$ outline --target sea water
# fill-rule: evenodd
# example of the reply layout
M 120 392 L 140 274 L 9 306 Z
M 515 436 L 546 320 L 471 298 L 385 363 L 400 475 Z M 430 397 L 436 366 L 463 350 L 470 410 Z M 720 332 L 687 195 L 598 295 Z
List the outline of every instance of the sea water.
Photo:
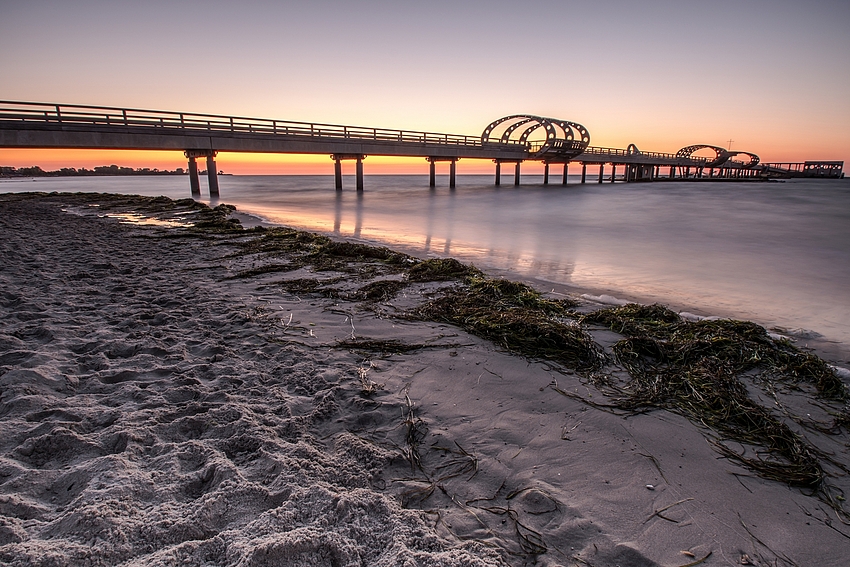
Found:
M 335 192 L 331 176 L 220 176 L 221 200 L 271 222 L 399 248 L 422 257 L 452 256 L 492 272 L 533 280 L 558 291 L 575 291 L 649 303 L 660 302 L 691 313 L 752 320 L 766 326 L 795 330 L 798 336 L 818 336 L 850 346 L 850 180 L 791 180 L 773 183 L 736 182 L 578 183 L 542 185 L 542 176 L 525 176 L 522 185 L 493 186 L 492 176 L 459 175 L 457 189 L 449 190 L 447 178 L 438 176 L 436 189 L 429 188 L 427 176 L 366 176 L 364 192 L 354 192 L 354 178 L 344 178 L 345 190 Z M 37 191 L 92 191 L 188 197 L 189 189 L 186 176 L 48 178 L 0 181 L 0 192 Z

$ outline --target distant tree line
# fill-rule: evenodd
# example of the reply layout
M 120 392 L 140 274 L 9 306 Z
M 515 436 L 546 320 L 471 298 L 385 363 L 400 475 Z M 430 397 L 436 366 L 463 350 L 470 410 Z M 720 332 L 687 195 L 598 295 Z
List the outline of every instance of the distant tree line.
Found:
M 62 168 L 58 170 L 50 171 L 46 171 L 38 166 L 19 168 L 4 166 L 0 166 L 0 177 L 53 177 L 76 176 L 119 175 L 182 175 L 188 172 L 182 168 L 178 168 L 174 170 L 160 170 L 156 168 L 138 168 L 120 167 L 116 165 L 98 166 L 93 169 L 79 168 Z

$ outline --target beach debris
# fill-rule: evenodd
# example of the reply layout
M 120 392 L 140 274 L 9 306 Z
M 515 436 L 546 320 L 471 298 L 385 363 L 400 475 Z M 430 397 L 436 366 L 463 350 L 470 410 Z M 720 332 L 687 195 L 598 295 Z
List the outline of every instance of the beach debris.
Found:
M 646 487 L 648 490 L 653 491 L 655 490 L 655 486 L 651 484 L 647 484 Z
M 709 551 L 704 557 L 695 561 L 686 564 L 679 567 L 694 567 L 702 563 L 707 560 L 711 556 L 713 552 Z M 695 555 L 689 552 L 682 551 L 681 553 L 687 556 L 691 557 L 695 557 Z
M 357 372 L 361 385 L 361 393 L 365 396 L 371 395 L 378 391 L 383 389 L 385 385 L 377 383 L 367 377 L 368 372 L 374 367 L 374 363 L 370 360 L 368 367 L 360 366 L 357 368 Z
M 541 294 L 525 284 L 502 279 L 473 276 L 466 279 L 463 284 L 446 290 L 437 298 L 414 310 L 413 314 L 416 318 L 454 324 L 475 335 L 492 341 L 509 351 L 529 357 L 552 360 L 570 368 L 593 370 L 601 367 L 603 358 L 600 348 L 578 324 L 566 318 L 573 304 L 567 300 L 555 301 L 543 298 Z
M 782 384 L 798 389 L 808 385 L 822 401 L 845 405 L 848 398 L 846 387 L 826 363 L 815 355 L 799 350 L 789 342 L 772 340 L 764 328 L 750 322 L 727 320 L 686 321 L 663 305 L 629 305 L 598 310 L 582 317 L 583 322 L 601 324 L 625 337 L 612 346 L 617 360 L 630 376 L 628 383 L 601 382 L 597 385 L 619 410 L 640 412 L 652 408 L 662 408 L 678 413 L 711 430 L 719 437 L 711 443 L 727 458 L 737 461 L 763 477 L 820 492 L 822 499 L 840 511 L 840 504 L 824 485 L 826 477 L 822 463 L 828 458 L 789 427 L 774 411 L 751 397 L 743 378 L 762 385 L 769 391 Z M 739 451 L 730 447 L 722 440 L 731 440 L 743 445 Z M 837 417 L 845 413 L 836 410 Z
M 484 277 L 483 273 L 475 267 L 464 264 L 453 258 L 441 258 L 437 259 L 431 259 L 420 262 L 410 268 L 407 274 L 408 280 L 412 282 L 446 281 L 455 280 L 460 280 L 470 277 Z
M 653 517 L 658 517 L 673 523 L 679 523 L 678 521 L 667 517 L 662 513 L 674 507 L 679 505 L 693 500 L 693 498 L 687 498 L 678 501 L 656 510 L 642 523 L 644 524 L 648 523 Z M 648 489 L 651 485 L 647 485 Z

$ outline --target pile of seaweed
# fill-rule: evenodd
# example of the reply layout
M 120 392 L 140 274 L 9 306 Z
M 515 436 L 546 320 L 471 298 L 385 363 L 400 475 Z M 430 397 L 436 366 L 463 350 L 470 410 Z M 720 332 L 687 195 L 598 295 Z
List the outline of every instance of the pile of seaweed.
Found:
M 817 491 L 835 508 L 844 497 L 831 493 L 825 485 L 824 461 L 830 459 L 769 409 L 751 398 L 745 380 L 760 386 L 769 393 L 782 386 L 797 390 L 809 389 L 813 395 L 839 406 L 832 429 L 838 431 L 847 425 L 847 388 L 825 362 L 813 354 L 801 351 L 786 340 L 774 340 L 765 329 L 753 323 L 733 320 L 704 320 L 690 323 L 664 306 L 628 304 L 620 307 L 602 309 L 584 316 L 584 322 L 601 324 L 624 336 L 612 347 L 616 358 L 631 378 L 624 386 L 609 382 L 599 386 L 619 409 L 633 411 L 662 408 L 678 413 L 716 432 L 720 439 L 735 441 L 754 450 L 737 452 L 721 441 L 714 442 L 723 455 L 741 463 L 763 477 Z
M 281 258 L 283 262 L 267 264 L 240 272 L 234 277 L 245 278 L 267 273 L 292 271 L 307 267 L 317 272 L 340 272 L 365 278 L 388 274 L 396 274 L 404 272 L 407 267 L 418 262 L 415 258 L 386 248 L 356 243 L 335 241 L 325 236 L 285 227 L 256 230 L 258 237 L 241 243 L 241 255 L 257 254 L 273 258 Z
M 414 316 L 422 319 L 453 324 L 476 336 L 492 341 L 509 351 L 528 357 L 551 360 L 570 368 L 581 370 L 593 370 L 601 367 L 603 360 L 601 351 L 592 338 L 574 319 L 569 318 L 570 310 L 575 304 L 567 300 L 556 301 L 543 298 L 541 294 L 525 284 L 502 279 L 488 278 L 475 268 L 467 268 L 462 284 L 446 290 L 439 296 L 414 310 Z M 411 271 L 411 278 L 440 267 L 451 273 L 460 275 L 460 268 L 445 260 L 424 262 Z M 443 262 L 442 266 L 426 267 L 428 262 Z

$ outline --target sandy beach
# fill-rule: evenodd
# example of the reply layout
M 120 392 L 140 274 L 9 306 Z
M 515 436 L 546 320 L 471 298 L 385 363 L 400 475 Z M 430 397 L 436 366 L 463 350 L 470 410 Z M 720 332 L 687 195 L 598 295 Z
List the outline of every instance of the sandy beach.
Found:
M 635 358 L 627 359 L 622 341 L 630 333 L 623 310 L 593 316 L 603 305 L 514 291 L 537 311 L 497 327 L 491 314 L 457 315 L 472 293 L 494 293 L 505 317 L 524 307 L 500 297 L 509 289 L 474 272 L 431 273 L 416 259 L 375 247 L 331 245 L 325 238 L 289 230 L 238 230 L 225 207 L 212 211 L 186 200 L 83 194 L 3 194 L 0 202 L 0 562 L 11 565 L 384 566 L 684 566 L 688 565 L 843 566 L 850 562 L 850 525 L 844 502 L 850 491 L 850 416 L 842 383 L 847 377 L 759 329 L 729 327 L 773 357 L 718 362 L 717 374 L 736 378 L 727 387 L 791 445 L 773 445 L 741 422 L 724 422 L 694 403 L 639 392 L 629 376 L 663 374 L 679 362 L 654 352 L 681 339 L 677 336 L 630 338 Z M 698 333 L 699 325 L 659 311 L 676 332 Z M 531 346 L 502 332 L 508 327 L 520 338 L 535 328 Z M 701 361 L 694 375 L 715 367 Z

